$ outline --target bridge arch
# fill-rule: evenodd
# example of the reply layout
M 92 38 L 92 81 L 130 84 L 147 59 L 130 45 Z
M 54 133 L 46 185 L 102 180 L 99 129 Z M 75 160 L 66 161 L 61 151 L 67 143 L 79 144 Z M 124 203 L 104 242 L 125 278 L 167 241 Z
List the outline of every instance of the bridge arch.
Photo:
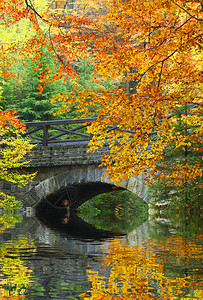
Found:
M 70 167 L 66 170 L 63 169 L 55 174 L 50 173 L 48 177 L 42 179 L 38 178 L 35 183 L 32 184 L 24 194 L 22 197 L 22 201 L 25 205 L 34 209 L 49 196 L 58 192 L 70 186 L 81 186 L 87 184 L 91 188 L 90 184 L 98 184 L 103 185 L 104 191 L 112 189 L 112 187 L 115 184 L 111 182 L 110 183 L 108 178 L 101 179 L 103 174 L 105 173 L 105 168 L 101 168 L 96 165 L 86 165 Z M 145 202 L 149 203 L 147 191 L 147 187 L 141 177 L 134 177 L 124 180 L 121 186 L 121 188 L 128 190 L 142 198 Z

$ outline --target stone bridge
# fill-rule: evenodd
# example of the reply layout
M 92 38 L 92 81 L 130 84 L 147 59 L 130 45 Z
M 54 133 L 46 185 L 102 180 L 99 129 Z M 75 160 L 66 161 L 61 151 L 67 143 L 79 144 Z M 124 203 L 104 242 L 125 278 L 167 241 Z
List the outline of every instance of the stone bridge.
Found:
M 23 136 L 29 135 L 36 144 L 36 139 L 38 145 L 31 150 L 31 155 L 26 158 L 30 161 L 29 166 L 18 171 L 26 173 L 38 172 L 33 181 L 23 188 L 19 188 L 15 185 L 7 182 L 0 182 L 0 189 L 7 193 L 15 196 L 19 200 L 23 202 L 23 206 L 35 209 L 39 204 L 52 195 L 54 198 L 65 197 L 63 198 L 71 197 L 74 201 L 74 207 L 76 208 L 88 199 L 97 194 L 104 192 L 112 191 L 113 183 L 109 182 L 109 178 L 100 179 L 105 172 L 105 168 L 98 167 L 101 162 L 102 156 L 108 152 L 108 144 L 93 153 L 87 153 L 88 145 L 91 136 L 87 134 L 86 127 L 95 119 L 86 119 L 70 120 L 63 120 L 40 122 L 30 122 L 26 123 L 28 130 Z M 149 204 L 147 194 L 147 187 L 144 183 L 143 178 L 139 177 L 135 177 L 124 180 L 121 188 L 127 189 L 140 197 Z M 115 130 L 115 127 L 109 126 L 109 130 Z M 78 190 L 80 194 L 78 197 Z
M 73 145 L 37 146 L 32 149 L 31 153 L 29 167 L 21 170 L 19 172 L 28 173 L 37 171 L 37 174 L 33 181 L 28 184 L 27 186 L 20 188 L 13 184 L 10 184 L 6 182 L 2 183 L 0 187 L 4 192 L 14 195 L 17 199 L 22 201 L 24 207 L 36 208 L 42 201 L 51 195 L 57 195 L 61 191 L 65 192 L 67 188 L 73 186 L 81 191 L 81 195 L 83 195 L 82 202 L 86 201 L 88 197 L 105 192 L 111 191 L 114 184 L 109 182 L 108 178 L 100 179 L 105 172 L 105 168 L 98 167 L 101 162 L 102 155 L 108 151 L 107 146 L 102 148 L 94 153 L 87 153 L 88 145 L 87 144 Z M 141 177 L 135 177 L 124 180 L 124 181 L 121 187 L 132 192 L 142 198 L 144 201 L 149 202 L 147 195 L 147 187 L 144 183 Z M 81 203 L 75 205 L 80 205 Z

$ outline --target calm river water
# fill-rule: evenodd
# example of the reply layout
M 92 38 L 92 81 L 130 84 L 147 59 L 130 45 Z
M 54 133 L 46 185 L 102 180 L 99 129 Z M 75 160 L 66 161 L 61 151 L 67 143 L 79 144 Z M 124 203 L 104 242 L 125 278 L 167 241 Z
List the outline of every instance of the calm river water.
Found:
M 202 266 L 201 262 L 202 254 L 202 236 L 198 234 L 188 240 L 181 235 L 178 230 L 173 228 L 167 220 L 149 220 L 128 234 L 123 236 L 119 235 L 114 236 L 108 232 L 98 231 L 75 218 L 68 224 L 54 221 L 54 218 L 45 224 L 37 218 L 23 216 L 22 221 L 18 220 L 15 227 L 2 231 L 0 238 L 0 299 L 93 299 L 97 300 L 104 299 L 203 299 L 202 284 Z

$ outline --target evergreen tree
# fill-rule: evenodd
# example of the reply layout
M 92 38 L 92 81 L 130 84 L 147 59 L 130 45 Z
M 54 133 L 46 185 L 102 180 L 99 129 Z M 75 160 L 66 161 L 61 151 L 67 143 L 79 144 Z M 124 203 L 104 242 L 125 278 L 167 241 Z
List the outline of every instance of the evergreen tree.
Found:
M 62 112 L 60 115 L 53 114 L 61 108 L 61 103 L 52 101 L 53 96 L 60 93 L 67 93 L 72 92 L 76 89 L 81 92 L 84 88 L 96 90 L 101 89 L 111 89 L 115 84 L 110 79 L 100 80 L 95 80 L 93 72 L 94 70 L 94 65 L 92 64 L 90 59 L 81 58 L 76 64 L 77 78 L 69 78 L 65 83 L 61 80 L 55 80 L 53 79 L 46 82 L 46 78 L 43 76 L 51 77 L 54 70 L 55 70 L 56 66 L 53 62 L 48 51 L 44 50 L 41 56 L 33 63 L 32 58 L 26 58 L 23 65 L 12 65 L 11 68 L 16 77 L 2 78 L 1 81 L 2 96 L 0 100 L 0 107 L 4 110 L 11 109 L 15 110 L 20 118 L 25 121 L 43 121 L 57 119 L 75 118 L 79 112 L 75 112 L 74 109 L 67 113 Z M 43 88 L 39 94 L 39 88 L 43 86 Z
M 0 106 L 4 109 L 14 109 L 17 113 L 20 118 L 25 121 L 42 121 L 54 119 L 53 113 L 59 108 L 59 104 L 54 104 L 49 101 L 55 93 L 64 92 L 65 90 L 65 85 L 60 81 L 55 81 L 53 78 L 52 82 L 48 82 L 44 87 L 43 91 L 39 94 L 39 88 L 42 83 L 42 75 L 46 74 L 50 77 L 55 67 L 54 63 L 51 60 L 47 50 L 45 51 L 41 57 L 39 57 L 38 61 L 33 62 L 31 58 L 25 59 L 23 67 L 19 65 L 14 67 L 14 66 L 11 67 L 13 72 L 15 73 L 16 78 L 6 78 L 2 79 L 2 98 L 0 102 Z

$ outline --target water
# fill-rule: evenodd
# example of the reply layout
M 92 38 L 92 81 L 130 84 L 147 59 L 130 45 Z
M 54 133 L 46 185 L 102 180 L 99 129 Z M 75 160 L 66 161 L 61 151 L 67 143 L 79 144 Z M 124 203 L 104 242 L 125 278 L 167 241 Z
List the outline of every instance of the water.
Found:
M 61 223 L 61 219 L 56 220 L 53 215 L 46 222 L 35 217 L 29 217 L 23 216 L 22 222 L 16 223 L 15 227 L 3 231 L 0 236 L 0 299 L 93 299 L 169 299 L 202 299 L 202 266 L 201 262 L 202 248 L 202 235 L 196 235 L 188 240 L 182 237 L 179 232 L 164 220 L 154 221 L 149 220 L 128 234 L 113 236 L 110 232 L 98 230 L 74 217 L 71 224 Z M 159 234 L 155 238 L 151 238 L 155 229 Z

